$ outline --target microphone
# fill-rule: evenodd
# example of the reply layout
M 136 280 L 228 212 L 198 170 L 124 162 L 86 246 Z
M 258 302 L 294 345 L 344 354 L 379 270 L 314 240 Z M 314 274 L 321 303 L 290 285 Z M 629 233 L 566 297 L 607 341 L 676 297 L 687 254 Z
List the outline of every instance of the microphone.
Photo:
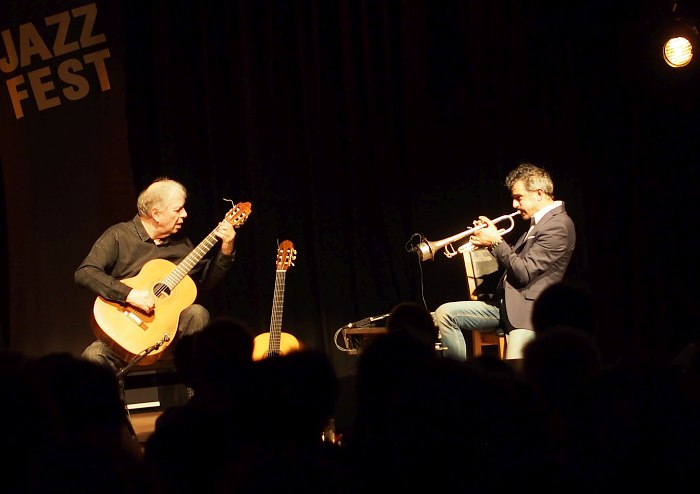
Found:
M 156 349 L 160 348 L 163 344 L 170 341 L 171 339 L 172 338 L 168 335 L 170 334 L 165 333 L 162 338 L 157 344 Z
M 116 374 L 122 385 L 123 385 L 122 379 L 127 375 L 131 368 L 143 359 L 148 355 L 154 351 L 158 349 L 165 343 L 171 340 L 169 334 L 165 333 L 162 338 L 150 347 L 142 351 L 136 358 L 131 361 L 125 366 L 120 369 Z
M 146 350 L 146 354 L 158 349 L 165 343 L 169 341 L 170 341 L 171 338 L 170 338 L 169 334 L 165 333 L 161 339 L 161 340 L 157 341 L 153 346 Z
M 423 241 L 424 241 L 425 238 L 422 234 L 418 233 L 414 233 L 407 242 L 405 246 L 407 252 L 412 253 L 414 253 L 418 251 L 418 244 Z M 419 241 L 415 244 L 412 244 L 415 238 Z

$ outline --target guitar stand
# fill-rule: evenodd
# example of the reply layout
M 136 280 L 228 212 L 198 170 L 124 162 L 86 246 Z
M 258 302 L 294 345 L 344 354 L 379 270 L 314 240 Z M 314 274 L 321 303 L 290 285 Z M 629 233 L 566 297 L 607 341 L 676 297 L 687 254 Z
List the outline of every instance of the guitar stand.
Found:
M 154 351 L 158 350 L 165 342 L 170 341 L 170 336 L 166 333 L 161 340 L 139 353 L 137 357 L 129 362 L 126 366 L 122 367 L 116 374 L 119 384 L 120 395 L 124 398 L 124 404 L 126 412 L 128 426 L 133 437 L 135 437 L 136 433 L 130 419 L 130 413 L 125 398 L 125 379 L 130 370 L 148 355 Z

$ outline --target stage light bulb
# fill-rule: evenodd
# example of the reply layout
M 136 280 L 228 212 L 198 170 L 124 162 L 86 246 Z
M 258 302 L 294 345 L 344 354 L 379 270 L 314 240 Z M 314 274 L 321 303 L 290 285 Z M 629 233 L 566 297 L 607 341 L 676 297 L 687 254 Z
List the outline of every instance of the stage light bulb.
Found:
M 663 56 L 666 63 L 673 68 L 678 68 L 687 66 L 693 58 L 693 47 L 690 41 L 684 37 L 675 37 L 668 40 L 663 47 Z

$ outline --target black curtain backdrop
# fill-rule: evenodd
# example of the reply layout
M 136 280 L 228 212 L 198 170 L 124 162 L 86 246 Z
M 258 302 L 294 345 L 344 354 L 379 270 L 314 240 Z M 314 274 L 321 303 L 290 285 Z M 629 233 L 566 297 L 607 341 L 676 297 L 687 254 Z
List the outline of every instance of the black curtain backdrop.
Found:
M 608 363 L 630 354 L 665 360 L 698 337 L 693 283 L 698 275 L 694 237 L 699 85 L 695 68 L 674 72 L 664 66 L 654 40 L 671 6 L 665 1 L 518 2 L 365 0 L 196 2 L 176 0 L 95 2 L 98 32 L 105 34 L 111 57 L 105 62 L 112 88 L 104 91 L 93 76 L 88 97 L 38 111 L 27 103 L 26 115 L 18 120 L 3 84 L 0 153 L 4 172 L 5 242 L 3 330 L 6 346 L 33 354 L 65 350 L 78 354 L 93 337 L 87 323 L 94 296 L 73 286 L 72 273 L 101 231 L 114 221 L 129 219 L 135 210 L 134 192 L 162 174 L 182 181 L 189 188 L 187 231 L 195 243 L 206 236 L 231 206 L 223 199 L 252 202 L 253 215 L 238 231 L 236 263 L 223 286 L 199 296 L 214 314 L 238 316 L 260 332 L 269 330 L 278 242 L 291 239 L 299 254 L 287 273 L 282 328 L 308 346 L 327 350 L 341 374 L 352 372 L 355 358 L 336 348 L 336 331 L 348 322 L 388 313 L 400 301 L 415 300 L 433 310 L 441 303 L 466 297 L 466 281 L 461 257 L 421 262 L 405 246 L 415 232 L 435 241 L 465 231 L 479 214 L 495 217 L 513 211 L 503 178 L 521 159 L 548 167 L 554 178 L 556 197 L 565 201 L 577 227 L 578 244 L 568 279 L 591 290 L 600 321 L 599 344 Z M 19 26 L 30 21 L 41 26 L 45 17 L 86 5 L 82 2 L 14 1 L 0 6 L 0 31 L 18 37 Z M 46 64 L 37 54 L 24 72 Z M 698 16 L 680 1 L 677 13 Z M 516 239 L 523 226 L 519 223 L 509 238 Z M 18 74 L 0 72 L 6 80 Z

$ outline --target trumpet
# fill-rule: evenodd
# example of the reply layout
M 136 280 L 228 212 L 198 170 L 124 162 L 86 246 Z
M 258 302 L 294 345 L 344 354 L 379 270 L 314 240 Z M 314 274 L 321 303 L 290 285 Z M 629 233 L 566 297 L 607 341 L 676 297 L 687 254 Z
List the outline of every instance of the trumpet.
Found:
M 445 246 L 445 255 L 450 258 L 466 250 L 470 250 L 474 248 L 472 244 L 468 242 L 461 246 L 456 250 L 452 247 L 452 243 L 471 235 L 481 229 L 485 228 L 487 224 L 482 224 L 469 229 L 465 231 L 438 241 L 432 242 L 425 239 L 418 244 L 415 249 L 418 254 L 420 260 L 422 261 L 435 258 L 433 254 Z M 497 230 L 500 235 L 511 231 L 514 227 L 514 217 L 521 213 L 517 211 L 508 215 L 504 215 L 492 220 L 494 224 L 507 220 L 511 223 L 507 228 Z

